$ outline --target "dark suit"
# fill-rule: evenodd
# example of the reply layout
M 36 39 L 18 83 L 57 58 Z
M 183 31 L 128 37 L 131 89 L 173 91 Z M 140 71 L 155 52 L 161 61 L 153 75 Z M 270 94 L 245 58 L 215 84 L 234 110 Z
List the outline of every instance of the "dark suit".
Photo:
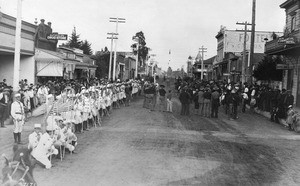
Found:
M 180 101 L 182 106 L 181 111 L 181 115 L 189 115 L 189 111 L 190 101 L 191 97 L 189 93 L 188 93 L 184 90 L 180 93 L 179 98 Z

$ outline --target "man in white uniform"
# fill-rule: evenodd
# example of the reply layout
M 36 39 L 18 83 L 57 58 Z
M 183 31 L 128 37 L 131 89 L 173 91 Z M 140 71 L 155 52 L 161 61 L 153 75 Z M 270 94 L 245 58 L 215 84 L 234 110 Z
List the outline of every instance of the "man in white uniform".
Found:
M 46 129 L 48 131 L 42 135 L 40 140 L 37 146 L 33 150 L 31 153 L 32 156 L 38 161 L 44 165 L 45 165 L 46 169 L 49 169 L 53 166 L 48 158 L 48 157 L 53 154 L 57 155 L 59 150 L 55 149 L 54 145 L 53 145 L 55 141 L 54 140 L 51 136 L 53 135 L 53 131 L 55 130 L 52 125 L 48 125 Z
M 29 140 L 28 149 L 32 149 L 32 150 L 37 147 L 38 144 L 42 135 L 41 130 L 41 124 L 35 124 L 34 126 L 34 130 L 29 136 Z
M 22 102 L 20 101 L 21 99 L 21 94 L 17 93 L 15 95 L 15 101 L 12 103 L 11 108 L 11 115 L 13 119 L 14 126 L 14 130 L 13 132 L 15 143 L 17 143 L 21 144 L 21 134 L 23 127 L 23 126 L 25 122 L 25 117 L 24 106 Z

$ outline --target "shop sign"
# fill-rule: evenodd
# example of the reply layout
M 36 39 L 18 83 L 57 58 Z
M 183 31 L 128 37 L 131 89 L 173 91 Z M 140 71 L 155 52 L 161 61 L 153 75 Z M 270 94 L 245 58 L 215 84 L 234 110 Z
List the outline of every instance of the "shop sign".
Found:
M 279 38 L 278 41 L 279 44 L 296 44 L 295 38 L 294 37 L 290 37 L 288 38 Z
M 68 40 L 68 35 L 66 34 L 50 33 L 52 34 L 49 34 L 46 38 L 49 40 Z
M 284 70 L 293 69 L 293 67 L 288 65 L 289 64 L 277 64 L 276 67 L 277 70 Z

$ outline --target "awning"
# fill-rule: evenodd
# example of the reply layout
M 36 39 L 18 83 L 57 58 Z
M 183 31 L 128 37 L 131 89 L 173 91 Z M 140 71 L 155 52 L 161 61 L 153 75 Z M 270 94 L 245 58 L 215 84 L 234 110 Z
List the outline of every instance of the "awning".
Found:
M 64 60 L 60 59 L 56 59 L 54 58 L 52 59 L 42 58 L 40 59 L 36 59 L 37 73 L 36 75 L 39 76 L 47 76 L 58 77 L 62 77 L 63 75 L 63 69 L 64 67 L 62 61 Z

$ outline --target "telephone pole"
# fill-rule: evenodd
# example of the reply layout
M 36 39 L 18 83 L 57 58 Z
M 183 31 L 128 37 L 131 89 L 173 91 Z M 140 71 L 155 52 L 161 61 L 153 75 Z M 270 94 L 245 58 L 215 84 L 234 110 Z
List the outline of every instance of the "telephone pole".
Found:
M 139 44 L 140 40 L 139 42 L 139 37 L 134 36 L 133 39 L 133 40 L 137 42 L 136 45 L 137 49 L 136 62 L 135 69 L 136 67 L 135 72 L 135 73 L 134 77 L 137 78 L 138 76 L 138 63 L 139 59 L 138 61 L 139 57 Z
M 242 83 L 243 85 L 246 80 L 245 66 L 246 60 L 246 51 L 247 35 L 247 31 L 248 33 L 247 26 L 249 25 L 253 25 L 251 24 L 246 21 L 247 22 L 240 23 L 238 22 L 235 24 L 240 25 L 244 25 L 244 30 L 236 30 L 239 31 L 244 31 L 244 36 L 243 51 L 242 67 L 241 77 L 242 75 Z
M 13 84 L 13 91 L 16 92 L 19 90 L 19 86 L 20 70 L 20 59 L 21 41 L 21 25 L 22 17 L 21 19 L 22 11 L 22 0 L 18 0 L 17 9 L 16 29 L 15 36 L 15 42 L 14 59 L 14 67 Z
M 200 48 L 199 49 L 201 53 L 201 59 L 202 57 L 201 62 L 201 80 L 203 80 L 204 72 L 204 52 L 207 52 L 207 48 L 203 48 L 205 47 L 203 46 Z
M 253 0 L 252 9 L 252 21 L 251 38 L 250 54 L 250 58 L 249 63 L 250 61 L 249 68 L 250 81 L 252 84 L 252 78 L 253 80 L 252 76 L 253 70 L 253 63 L 254 49 L 255 33 L 255 22 L 256 6 L 256 0 Z
M 113 43 L 113 39 L 114 40 L 119 38 L 113 36 L 118 35 L 117 33 L 106 33 L 111 36 L 106 38 L 111 40 L 111 46 L 110 55 L 109 68 L 108 77 L 108 81 L 111 81 L 111 72 L 112 58 Z
M 114 33 L 118 34 L 118 24 L 121 23 L 125 23 L 125 18 L 121 18 L 117 17 L 118 18 L 109 18 L 109 22 L 115 22 L 116 24 L 116 32 Z M 115 80 L 115 74 L 116 66 L 116 62 L 117 54 L 116 56 L 117 44 L 117 40 L 115 40 L 115 44 L 114 55 L 113 72 L 113 76 L 112 78 L 114 82 Z

